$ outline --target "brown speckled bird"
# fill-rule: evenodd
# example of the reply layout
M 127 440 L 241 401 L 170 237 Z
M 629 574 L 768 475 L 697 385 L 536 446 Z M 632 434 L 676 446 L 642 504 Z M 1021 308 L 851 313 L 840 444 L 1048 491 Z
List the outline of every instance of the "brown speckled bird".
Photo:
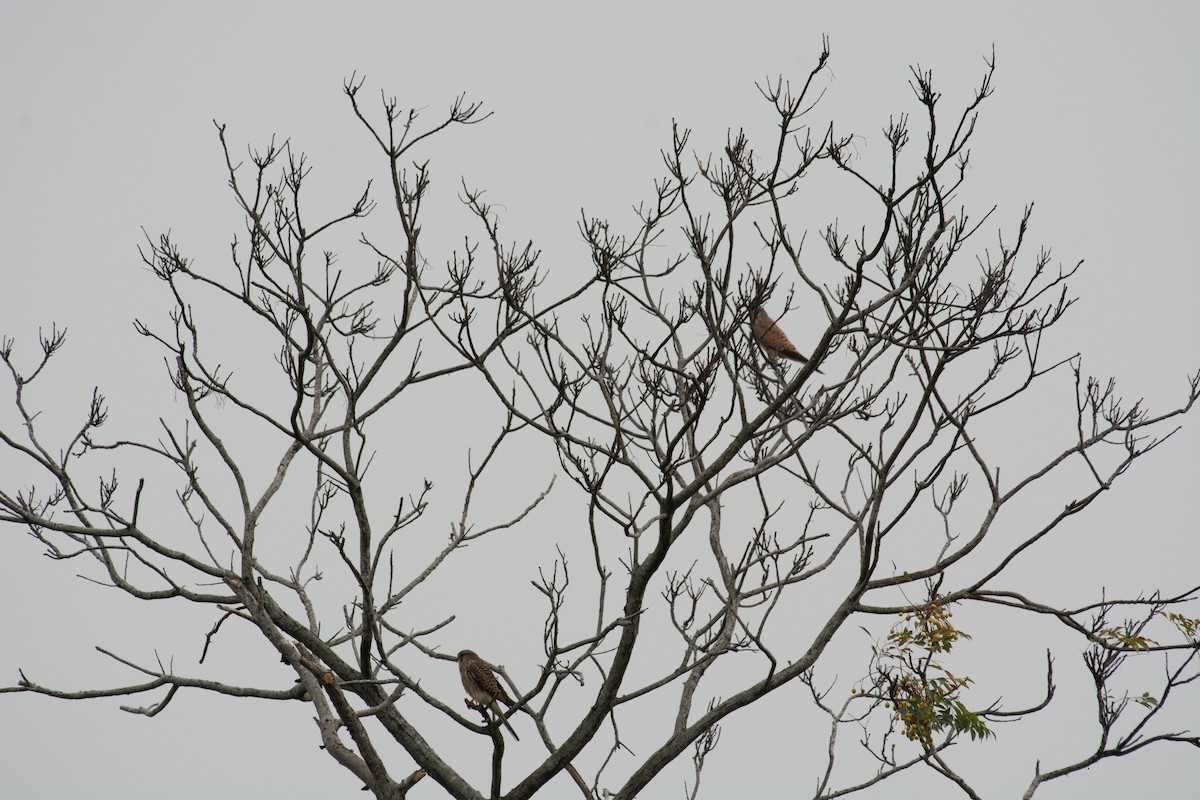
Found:
M 463 650 L 458 653 L 457 658 L 461 679 L 465 690 L 473 702 L 492 711 L 508 730 L 516 740 L 520 739 L 504 715 L 499 702 L 511 707 L 514 703 L 496 677 L 490 665 L 474 652 L 470 650 Z
M 762 307 L 757 307 L 752 310 L 751 322 L 753 334 L 769 360 L 774 364 L 780 357 L 804 364 L 808 362 L 808 358 L 800 354 L 788 337 Z

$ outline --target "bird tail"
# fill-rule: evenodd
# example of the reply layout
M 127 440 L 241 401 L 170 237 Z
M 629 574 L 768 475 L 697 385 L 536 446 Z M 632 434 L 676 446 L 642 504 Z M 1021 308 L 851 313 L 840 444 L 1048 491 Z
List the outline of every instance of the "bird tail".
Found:
M 494 699 L 490 707 L 492 711 L 508 730 L 515 740 L 519 741 L 519 737 L 505 716 L 499 701 Z

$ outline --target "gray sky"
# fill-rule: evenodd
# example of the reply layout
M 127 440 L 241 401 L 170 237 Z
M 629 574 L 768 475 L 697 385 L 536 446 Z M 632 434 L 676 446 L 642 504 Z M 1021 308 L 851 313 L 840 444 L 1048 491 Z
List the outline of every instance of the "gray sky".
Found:
M 797 3 L 607 3 L 446 4 L 433 10 L 414 4 L 229 3 L 6 3 L 0 24 L 0 332 L 32 346 L 38 326 L 69 324 L 71 332 L 50 410 L 78 410 L 95 384 L 113 398 L 113 425 L 150 427 L 175 401 L 163 384 L 159 358 L 131 328 L 133 316 L 162 320 L 164 296 L 136 255 L 142 226 L 153 235 L 170 228 L 198 259 L 223 259 L 236 226 L 212 119 L 225 123 L 236 146 L 289 136 L 313 161 L 312 186 L 331 210 L 349 201 L 380 165 L 341 93 L 342 80 L 357 70 L 372 108 L 380 89 L 435 116 L 463 91 L 496 113 L 482 125 L 450 132 L 430 150 L 446 226 L 435 241 L 460 239 L 469 223 L 453 206 L 460 175 L 501 207 L 508 237 L 536 240 L 551 263 L 585 259 L 575 225 L 580 211 L 628 220 L 628 207 L 648 194 L 674 119 L 693 129 L 696 149 L 720 149 L 727 129 L 770 124 L 753 83 L 771 75 L 803 80 L 827 33 L 832 41 L 831 76 L 823 102 L 842 130 L 861 132 L 864 158 L 879 157 L 888 115 L 918 111 L 907 85 L 909 63 L 931 68 L 949 106 L 964 103 L 996 46 L 996 95 L 984 105 L 965 201 L 1011 225 L 1027 202 L 1037 202 L 1030 236 L 1063 263 L 1087 262 L 1071 286 L 1081 300 L 1054 339 L 1061 352 L 1084 351 L 1086 371 L 1115 378 L 1126 394 L 1163 408 L 1182 396 L 1186 374 L 1200 367 L 1200 263 L 1192 243 L 1200 211 L 1199 10 L 1191 3 L 1007 3 L 998 11 L 962 3 L 856 3 L 808 9 Z M 154 720 L 122 713 L 118 702 L 64 703 L 27 695 L 0 697 L 0 772 L 11 798 L 95 796 L 200 798 L 231 791 L 250 796 L 349 797 L 358 787 L 317 745 L 307 706 L 256 705 L 186 692 Z M 176 619 L 77 580 L 72 565 L 52 564 L 17 530 L 0 530 L 0 683 L 11 684 L 20 666 L 39 682 L 68 688 L 117 684 L 131 677 L 92 649 L 96 644 L 149 659 L 156 648 L 185 672 L 208 622 L 185 609 L 186 636 Z M 1146 459 L 1071 539 L 1072 571 L 1111 587 L 1183 589 L 1200 563 L 1196 418 L 1174 440 Z M 1166 747 L 1092 769 L 1037 797 L 1124 797 L 1152 780 L 1151 796 L 1184 798 L 1200 784 L 1200 757 Z M 713 764 L 712 798 L 737 787 L 738 761 Z M 780 760 L 800 758 L 813 741 L 772 738 Z M 1025 785 L 1033 749 L 1011 763 Z M 1046 747 L 1065 758 L 1072 751 L 1060 732 Z M 680 783 L 654 783 L 653 796 L 674 796 Z M 1071 582 L 1061 569 L 1047 569 L 1042 580 Z M 432 785 L 412 796 L 438 796 Z

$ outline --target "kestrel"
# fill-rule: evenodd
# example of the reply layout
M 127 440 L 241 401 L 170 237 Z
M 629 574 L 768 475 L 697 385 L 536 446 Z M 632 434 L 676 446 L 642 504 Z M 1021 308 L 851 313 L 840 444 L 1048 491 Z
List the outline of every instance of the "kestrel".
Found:
M 457 656 L 460 675 L 464 688 L 472 701 L 482 707 L 490 709 L 518 741 L 519 737 L 506 719 L 500 706 L 500 702 L 511 707 L 514 703 L 496 677 L 490 665 L 474 652 L 470 650 L 461 650 Z
M 769 360 L 774 364 L 780 357 L 804 364 L 808 362 L 808 358 L 800 354 L 788 337 L 762 307 L 755 307 L 752 312 L 751 322 L 753 334 Z

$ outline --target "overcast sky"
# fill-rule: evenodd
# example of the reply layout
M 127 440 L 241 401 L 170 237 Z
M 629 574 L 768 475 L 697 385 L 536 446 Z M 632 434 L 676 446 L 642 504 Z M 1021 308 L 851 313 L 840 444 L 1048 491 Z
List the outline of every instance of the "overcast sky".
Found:
M 1195 3 L 1022 3 L 813 3 L 577 3 L 345 4 L 345 11 L 324 3 L 4 3 L 0 17 L 0 333 L 32 345 L 38 326 L 69 325 L 71 336 L 54 405 L 80 407 L 95 384 L 123 403 L 116 420 L 151 424 L 162 411 L 138 398 L 167 398 L 158 361 L 129 324 L 134 317 L 163 318 L 161 289 L 137 259 L 141 231 L 173 230 L 198 258 L 222 259 L 237 225 L 212 120 L 224 123 L 237 146 L 287 136 L 312 159 L 314 191 L 328 192 L 327 209 L 348 201 L 379 165 L 340 90 L 349 74 L 366 75 L 370 101 L 382 90 L 435 116 L 463 91 L 495 113 L 483 125 L 451 132 L 433 150 L 437 201 L 450 204 L 462 176 L 501 207 L 508 236 L 534 239 L 552 260 L 579 259 L 578 210 L 618 217 L 648 194 L 674 119 L 693 129 L 696 149 L 720 149 L 727 129 L 770 124 L 754 82 L 780 75 L 802 81 L 828 34 L 833 54 L 824 102 L 843 130 L 861 133 L 864 157 L 877 157 L 888 116 L 917 110 L 907 85 L 910 63 L 929 68 L 952 106 L 967 100 L 995 46 L 995 96 L 985 105 L 973 149 L 969 196 L 980 214 L 992 205 L 1009 222 L 1035 201 L 1031 239 L 1064 264 L 1086 261 L 1072 288 L 1082 299 L 1061 329 L 1057 347 L 1086 353 L 1085 368 L 1158 408 L 1177 401 L 1200 362 L 1200 262 L 1194 244 L 1200 217 L 1200 11 Z M 0 795 L 16 798 L 65 797 L 357 796 L 353 780 L 317 747 L 307 707 L 253 706 L 191 693 L 154 720 L 122 713 L 118 702 L 66 703 L 24 695 L 0 696 Z M 129 680 L 92 649 L 97 644 L 149 656 L 172 634 L 170 617 L 147 619 L 126 600 L 75 578 L 73 564 L 52 564 L 20 531 L 0 529 L 0 684 L 13 683 L 21 666 L 37 681 L 74 689 Z M 1180 590 L 1200 573 L 1199 416 L 1174 440 L 1141 463 L 1095 523 L 1106 544 L 1083 561 L 1119 581 L 1130 564 L 1151 566 L 1129 585 Z M 1037 797 L 1125 797 L 1151 780 L 1150 797 L 1191 798 L 1200 782 L 1200 756 L 1177 747 L 1104 764 L 1062 786 L 1047 786 Z M 182 670 L 195 651 L 167 648 Z M 655 784 L 655 796 L 675 796 L 678 787 Z M 431 785 L 413 797 L 439 796 Z

